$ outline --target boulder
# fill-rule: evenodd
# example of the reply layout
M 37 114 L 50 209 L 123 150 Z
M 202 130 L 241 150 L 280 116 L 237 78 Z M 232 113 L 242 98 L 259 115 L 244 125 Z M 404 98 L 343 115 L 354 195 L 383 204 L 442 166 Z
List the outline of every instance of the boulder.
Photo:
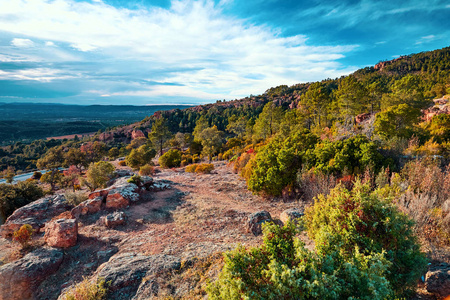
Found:
M 304 213 L 302 210 L 297 209 L 293 208 L 295 209 L 288 209 L 284 211 L 280 214 L 280 219 L 283 223 L 284 224 L 288 222 L 288 220 L 290 220 L 297 224 L 300 218 L 303 217 Z
M 76 245 L 77 241 L 78 229 L 78 225 L 76 219 L 60 219 L 46 224 L 44 239 L 49 246 L 61 248 L 66 248 L 71 247 Z
M 90 199 L 94 199 L 100 197 L 103 199 L 106 199 L 107 196 L 109 191 L 108 189 L 105 189 L 96 191 L 90 193 L 88 197 Z
M 450 265 L 445 263 L 441 263 L 440 265 L 433 268 L 427 272 L 425 278 L 425 282 L 426 290 L 431 293 L 440 298 L 446 297 L 450 295 Z
M 36 293 L 39 285 L 43 280 L 57 271 L 63 260 L 63 254 L 62 250 L 45 247 L 44 248 L 40 248 L 26 255 L 22 258 L 18 260 L 0 267 L 0 300 L 17 300 L 36 299 Z
M 106 198 L 106 208 L 110 208 L 117 209 L 127 207 L 131 202 L 135 202 L 139 200 L 138 188 L 135 184 L 131 183 L 127 183 L 117 186 L 115 185 L 110 189 Z
M 78 218 L 82 215 L 91 214 L 95 213 L 101 210 L 101 206 L 103 201 L 103 197 L 95 197 L 97 198 L 87 200 L 81 203 L 77 206 L 71 210 L 72 219 L 73 218 Z
M 265 211 L 260 211 L 255 213 L 254 213 L 249 216 L 247 222 L 247 231 L 248 233 L 252 233 L 256 236 L 262 234 L 262 227 L 261 229 L 262 224 L 268 221 L 272 221 L 272 218 L 269 212 Z
M 126 218 L 124 212 L 115 212 L 106 216 L 105 215 L 104 221 L 106 226 L 109 227 L 114 227 L 116 226 L 125 224 Z
M 70 205 L 63 195 L 54 195 L 52 196 L 44 197 L 20 208 L 15 211 L 12 215 L 8 217 L 5 223 L 0 228 L 0 233 L 2 237 L 11 237 L 14 231 L 20 228 L 24 224 L 29 224 L 38 232 L 44 227 L 45 223 L 54 217 L 70 209 Z
M 116 300 L 131 299 L 138 294 L 135 292 L 138 290 L 140 285 L 145 284 L 144 277 L 154 274 L 164 269 L 171 269 L 176 270 L 180 268 L 181 262 L 180 258 L 169 255 L 153 255 L 149 256 L 133 253 L 121 253 L 111 257 L 109 261 L 99 267 L 98 276 L 104 278 L 106 282 L 111 281 L 109 297 Z

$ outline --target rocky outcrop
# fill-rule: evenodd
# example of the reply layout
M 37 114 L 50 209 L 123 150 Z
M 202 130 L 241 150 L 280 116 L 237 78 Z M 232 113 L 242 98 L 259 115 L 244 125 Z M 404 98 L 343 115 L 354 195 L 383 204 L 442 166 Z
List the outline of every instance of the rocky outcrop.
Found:
M 23 224 L 30 224 L 37 233 L 44 227 L 45 223 L 52 219 L 54 217 L 66 211 L 71 207 L 63 195 L 53 195 L 35 201 L 16 210 L 6 221 L 1 227 L 0 231 L 1 237 L 11 237 L 14 231 L 18 230 Z
M 450 295 L 450 265 L 443 263 L 438 266 L 428 271 L 425 277 L 425 282 L 426 290 L 431 293 L 440 298 L 446 297 Z
M 109 298 L 112 299 L 122 300 L 123 299 L 132 299 L 135 295 L 140 286 L 146 284 L 143 281 L 144 277 L 154 274 L 163 269 L 171 269 L 176 270 L 180 268 L 181 262 L 180 258 L 168 255 L 155 255 L 149 256 L 133 253 L 122 253 L 111 257 L 109 261 L 99 267 L 98 276 L 104 278 L 106 282 L 111 281 Z
M 362 113 L 364 114 L 360 114 L 355 117 L 355 121 L 358 125 L 359 124 L 365 121 L 370 119 L 374 114 L 368 113 Z
M 254 213 L 249 216 L 247 222 L 247 231 L 248 233 L 252 233 L 256 236 L 262 234 L 262 224 L 268 221 L 272 221 L 272 218 L 269 212 L 265 211 L 260 211 L 255 213 Z
M 140 130 L 133 130 L 131 134 L 131 136 L 133 140 L 137 138 L 145 138 L 145 134 Z
M 290 220 L 295 223 L 297 224 L 299 220 L 303 217 L 304 213 L 302 210 L 296 209 L 287 209 L 280 214 L 280 219 L 283 224 L 285 224 Z
M 104 219 L 105 225 L 110 228 L 113 227 L 125 224 L 126 218 L 124 212 L 115 212 L 111 214 L 106 215 Z
M 47 223 L 45 229 L 45 233 L 44 238 L 47 244 L 52 247 L 65 248 L 71 247 L 76 245 L 77 241 L 78 231 L 78 224 L 76 219 L 59 219 L 52 222 Z
M 72 218 L 78 218 L 82 215 L 93 214 L 101 210 L 101 207 L 103 202 L 103 198 L 101 197 L 95 197 L 97 198 L 87 200 L 81 203 L 77 206 L 71 210 L 71 214 Z
M 36 299 L 35 293 L 39 285 L 43 280 L 57 271 L 63 260 L 63 253 L 61 250 L 44 247 L 28 254 L 21 259 L 18 260 L 0 267 L 0 300 L 17 300 Z

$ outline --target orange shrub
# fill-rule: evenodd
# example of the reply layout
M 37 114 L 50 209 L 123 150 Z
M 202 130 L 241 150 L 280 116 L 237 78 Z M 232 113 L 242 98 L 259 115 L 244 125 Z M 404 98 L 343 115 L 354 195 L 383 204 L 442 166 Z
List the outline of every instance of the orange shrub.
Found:
M 202 174 L 207 174 L 211 173 L 212 170 L 214 170 L 214 166 L 213 164 L 209 164 L 203 163 L 205 164 L 201 164 L 197 165 L 196 170 L 195 168 L 195 173 Z
M 126 166 L 126 164 L 127 166 L 126 161 L 119 161 L 118 165 L 119 163 L 119 166 Z
M 31 242 L 31 237 L 33 233 L 33 231 L 32 226 L 28 224 L 25 224 L 21 226 L 19 230 L 18 230 L 13 233 L 13 241 L 20 243 L 22 246 L 22 248 L 27 248 L 29 245 L 30 240 Z
M 185 171 L 186 172 L 190 173 L 194 173 L 196 169 L 197 165 L 198 164 L 194 164 L 186 166 Z

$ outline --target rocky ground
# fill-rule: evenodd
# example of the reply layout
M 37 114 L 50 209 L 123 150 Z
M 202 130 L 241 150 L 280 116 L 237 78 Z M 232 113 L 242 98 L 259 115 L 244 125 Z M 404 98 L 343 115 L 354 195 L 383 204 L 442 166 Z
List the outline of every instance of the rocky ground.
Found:
M 213 173 L 200 175 L 184 172 L 183 168 L 163 170 L 154 176 L 155 182 L 169 183 L 169 188 L 161 191 L 146 191 L 140 195 L 140 200 L 116 211 L 123 211 L 126 220 L 124 224 L 109 228 L 103 223 L 103 218 L 115 209 L 104 209 L 92 214 L 81 215 L 78 219 L 78 239 L 75 246 L 59 250 L 64 258 L 55 272 L 36 286 L 37 291 L 33 296 L 39 299 L 56 299 L 64 289 L 82 280 L 84 276 L 90 277 L 99 276 L 112 281 L 113 299 L 145 299 L 170 295 L 196 298 L 202 297 L 206 271 L 213 276 L 220 270 L 222 260 L 220 253 L 235 248 L 238 244 L 253 246 L 261 243 L 261 237 L 247 231 L 246 227 L 248 216 L 255 212 L 264 210 L 269 212 L 273 218 L 278 218 L 283 210 L 291 208 L 302 208 L 302 203 L 293 202 L 289 203 L 270 201 L 251 194 L 246 188 L 245 181 L 235 174 L 222 162 L 217 162 Z M 7 239 L 0 238 L 0 258 L 4 264 L 17 259 L 21 256 L 18 246 Z M 33 242 L 36 247 L 44 245 L 44 237 L 42 233 L 36 236 Z M 53 218 L 64 217 L 64 213 Z
M 64 248 L 50 248 L 44 244 L 52 239 L 45 239 L 42 232 L 34 237 L 33 245 L 37 249 L 21 258 L 25 253 L 19 251 L 19 246 L 4 238 L 0 238 L 0 290 L 7 291 L 0 294 L 0 299 L 57 299 L 66 289 L 83 280 L 83 277 L 92 278 L 102 277 L 110 281 L 111 289 L 108 299 L 162 299 L 169 298 L 204 299 L 207 279 L 216 277 L 223 264 L 221 253 L 234 248 L 239 244 L 246 246 L 255 246 L 262 242 L 261 236 L 256 236 L 248 230 L 247 223 L 249 215 L 261 211 L 268 211 L 273 219 L 278 219 L 283 211 L 290 209 L 303 210 L 304 203 L 273 201 L 251 194 L 246 188 L 245 181 L 236 174 L 223 162 L 216 162 L 214 173 L 201 175 L 184 172 L 184 168 L 163 170 L 155 175 L 153 184 L 162 188 L 139 191 L 139 200 L 122 203 L 115 196 L 113 204 L 104 203 L 101 210 L 94 209 L 96 197 L 84 211 L 80 208 L 50 216 L 54 220 L 63 217 L 72 218 L 76 215 L 78 222 L 78 235 L 75 246 Z M 424 289 L 415 299 L 437 299 Z M 312 243 L 303 235 L 308 248 L 313 248 Z M 107 215 L 110 223 L 104 223 Z M 107 209 L 108 204 L 116 207 Z

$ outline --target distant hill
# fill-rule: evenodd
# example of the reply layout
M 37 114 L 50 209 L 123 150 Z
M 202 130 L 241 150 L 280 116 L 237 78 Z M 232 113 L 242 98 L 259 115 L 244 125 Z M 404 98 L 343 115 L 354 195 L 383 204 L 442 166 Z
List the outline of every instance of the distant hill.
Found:
M 5 103 L 0 105 L 0 139 L 3 145 L 9 144 L 19 141 L 31 141 L 37 139 L 42 139 L 51 136 L 56 136 L 88 133 L 106 129 L 110 127 L 132 123 L 141 120 L 147 116 L 153 115 L 156 111 L 184 108 L 188 106 L 182 105 L 133 106 L 129 105 L 95 105 L 87 106 L 55 104 L 21 103 Z

